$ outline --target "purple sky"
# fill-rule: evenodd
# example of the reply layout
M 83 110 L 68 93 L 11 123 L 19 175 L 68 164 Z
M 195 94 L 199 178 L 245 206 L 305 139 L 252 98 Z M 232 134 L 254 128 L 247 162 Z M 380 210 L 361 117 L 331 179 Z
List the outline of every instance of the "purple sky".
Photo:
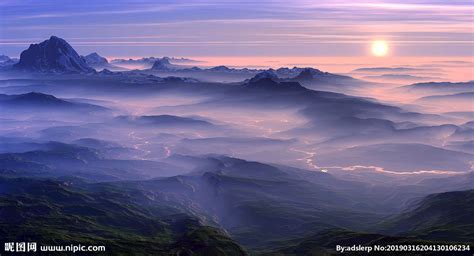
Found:
M 474 1 L 409 0 L 403 1 L 357 1 L 353 0 L 285 1 L 127 1 L 120 0 L 108 1 L 32 1 L 0 0 L 0 53 L 16 57 L 31 43 L 43 41 L 53 35 L 67 39 L 82 55 L 95 51 L 106 56 L 136 57 L 141 56 L 313 56 L 367 56 L 371 42 L 380 39 L 388 41 L 394 56 L 438 56 L 469 57 L 474 56 Z

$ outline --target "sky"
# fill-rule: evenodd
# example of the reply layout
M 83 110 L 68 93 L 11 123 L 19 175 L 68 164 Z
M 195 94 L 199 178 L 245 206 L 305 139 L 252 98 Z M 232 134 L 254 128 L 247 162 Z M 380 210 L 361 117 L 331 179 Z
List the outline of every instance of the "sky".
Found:
M 464 59 L 472 60 L 474 55 L 474 0 L 408 0 L 404 1 L 382 0 L 312 0 L 276 1 L 260 0 L 230 1 L 126 1 L 122 0 L 86 1 L 48 0 L 34 1 L 0 0 L 0 53 L 16 57 L 31 43 L 41 42 L 53 35 L 66 39 L 80 54 L 96 52 L 109 58 L 122 57 L 163 56 L 220 58 L 265 58 L 269 61 L 279 57 L 285 58 L 312 57 L 316 58 L 339 57 L 359 57 L 370 56 L 370 44 L 376 40 L 384 40 L 389 44 L 389 58 L 415 58 L 419 60 L 437 57 L 444 60 Z

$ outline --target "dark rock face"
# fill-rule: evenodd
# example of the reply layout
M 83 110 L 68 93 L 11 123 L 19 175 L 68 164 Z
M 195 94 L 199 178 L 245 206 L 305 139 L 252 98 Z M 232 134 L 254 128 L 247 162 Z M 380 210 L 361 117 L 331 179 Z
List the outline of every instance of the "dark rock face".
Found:
M 92 68 L 88 66 L 85 62 L 71 46 L 64 40 L 55 36 L 51 36 L 51 38 L 42 42 L 39 44 L 31 44 L 28 49 L 22 52 L 20 56 L 20 62 L 13 66 L 16 69 L 21 70 L 45 72 L 74 73 L 94 72 Z

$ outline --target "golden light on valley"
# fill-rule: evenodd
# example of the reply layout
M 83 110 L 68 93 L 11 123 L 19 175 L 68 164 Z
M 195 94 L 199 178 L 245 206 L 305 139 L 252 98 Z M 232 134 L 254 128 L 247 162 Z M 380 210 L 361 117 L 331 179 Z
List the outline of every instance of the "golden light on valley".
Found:
M 387 55 L 389 50 L 389 48 L 387 42 L 382 40 L 377 40 L 379 41 L 374 41 L 372 44 L 372 54 L 375 56 L 379 57 L 383 57 Z

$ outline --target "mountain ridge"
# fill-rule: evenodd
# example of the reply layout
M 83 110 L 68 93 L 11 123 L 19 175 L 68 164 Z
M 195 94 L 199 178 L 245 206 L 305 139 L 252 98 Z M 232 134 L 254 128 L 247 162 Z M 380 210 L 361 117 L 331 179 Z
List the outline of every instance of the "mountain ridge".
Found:
M 68 42 L 61 38 L 52 35 L 50 38 L 38 44 L 31 44 L 28 49 L 25 50 L 21 53 L 19 62 L 12 67 L 17 70 L 42 72 L 65 73 L 89 73 L 94 71 L 81 57 Z

